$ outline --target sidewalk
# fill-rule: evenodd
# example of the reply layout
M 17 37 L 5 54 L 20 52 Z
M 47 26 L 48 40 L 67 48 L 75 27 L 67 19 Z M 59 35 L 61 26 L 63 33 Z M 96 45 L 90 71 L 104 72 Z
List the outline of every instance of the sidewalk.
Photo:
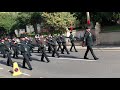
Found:
M 93 49 L 96 50 L 120 50 L 120 46 L 115 46 L 107 45 L 101 46 L 103 45 L 99 46 L 93 46 Z M 85 46 L 86 47 L 78 46 L 79 45 L 75 46 L 77 48 L 75 49 L 82 50 L 86 50 L 87 47 Z M 68 50 L 69 50 L 71 46 L 67 46 Z M 34 50 L 37 50 L 37 47 L 35 47 Z M 46 48 L 47 48 L 47 47 L 46 46 Z
M 103 50 L 120 50 L 120 46 L 93 46 L 93 49 L 96 50 L 102 49 Z M 85 47 L 80 46 L 76 46 L 76 49 L 85 50 L 86 49 L 86 45 Z M 67 46 L 69 48 L 72 46 Z

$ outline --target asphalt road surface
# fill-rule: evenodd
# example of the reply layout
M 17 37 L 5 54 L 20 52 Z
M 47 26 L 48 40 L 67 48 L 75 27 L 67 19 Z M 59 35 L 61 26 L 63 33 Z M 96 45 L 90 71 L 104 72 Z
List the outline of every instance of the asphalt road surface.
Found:
M 14 77 L 12 75 L 9 71 L 10 70 L 14 69 L 13 68 L 9 66 L 6 66 L 6 58 L 2 58 L 0 55 L 0 78 L 120 78 L 120 51 L 116 50 L 94 50 L 94 51 L 96 55 L 99 59 L 100 60 L 94 60 L 90 52 L 89 52 L 88 56 L 89 60 L 87 60 L 83 59 L 85 51 L 86 50 L 77 50 L 80 52 L 70 52 L 70 53 L 68 56 L 65 52 L 65 54 L 60 54 L 61 57 L 59 58 L 55 57 L 51 57 L 51 54 L 47 53 L 48 57 L 49 55 L 50 63 L 42 62 L 40 61 L 41 55 L 41 53 L 32 53 L 32 58 L 34 59 L 30 62 L 33 68 L 34 69 L 30 71 L 30 70 L 22 68 L 22 57 L 23 56 L 19 55 L 19 59 L 13 59 L 12 57 L 12 60 L 18 62 L 18 64 L 20 68 L 20 71 L 24 74 Z

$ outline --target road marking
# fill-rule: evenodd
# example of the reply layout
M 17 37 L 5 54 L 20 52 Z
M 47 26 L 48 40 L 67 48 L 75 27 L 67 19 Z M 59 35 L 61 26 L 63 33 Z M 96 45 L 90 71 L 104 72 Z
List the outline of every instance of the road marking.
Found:
M 56 58 L 59 59 L 65 59 L 75 61 L 81 61 L 79 60 L 84 61 L 97 61 L 95 60 L 91 60 L 81 59 L 69 58 Z M 51 58 L 55 58 L 53 57 L 48 57 Z
M 21 74 L 28 76 L 32 76 L 31 75 L 24 73 Z

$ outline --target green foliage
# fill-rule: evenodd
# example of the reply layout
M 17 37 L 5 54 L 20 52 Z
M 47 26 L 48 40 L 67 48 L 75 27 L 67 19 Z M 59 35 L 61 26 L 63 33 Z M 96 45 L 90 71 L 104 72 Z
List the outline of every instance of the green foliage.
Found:
M 15 30 L 16 29 L 26 29 L 26 25 L 33 25 L 34 27 L 35 32 L 34 32 L 36 35 L 37 31 L 37 24 L 40 24 L 41 28 L 45 28 L 51 31 L 48 32 L 51 33 L 61 33 L 66 32 L 66 26 L 68 29 L 71 25 L 71 21 L 72 22 L 72 26 L 75 27 L 79 28 L 80 25 L 84 27 L 84 26 L 87 22 L 86 12 L 71 12 L 73 13 L 67 12 L 1 12 L 0 15 L 0 29 L 1 27 L 3 31 L 4 29 L 6 33 L 8 33 Z M 120 17 L 120 12 L 90 12 L 90 19 L 92 22 L 94 26 L 96 22 L 100 22 L 102 26 L 111 25 L 117 24 L 116 23 L 116 22 Z M 47 32 L 46 34 L 48 34 Z
M 10 32 L 10 31 L 12 27 L 16 22 L 15 23 L 16 16 L 12 13 L 0 13 L 0 27 L 3 27 L 6 31 L 7 33 Z
M 30 17 L 29 13 L 23 12 L 19 12 L 21 13 L 18 13 L 16 20 L 16 25 L 15 23 L 16 28 L 21 29 L 25 29 L 27 24 L 29 24 Z
M 71 21 L 73 24 L 74 27 L 75 25 L 74 26 L 76 19 L 77 18 L 73 17 L 73 14 L 71 14 L 68 12 L 53 12 L 49 13 L 47 12 L 43 12 L 42 15 L 44 23 L 44 27 L 47 28 L 49 28 L 51 31 L 52 32 L 56 30 L 64 32 L 66 31 L 66 27 L 70 27 Z
M 102 26 L 103 24 L 104 26 L 107 25 L 111 25 L 116 24 L 116 19 L 117 21 L 119 17 L 120 19 L 120 13 L 118 12 L 90 12 L 90 20 L 93 22 L 94 26 L 96 22 L 100 22 Z M 86 12 L 72 12 L 77 19 L 79 20 L 82 25 L 85 25 L 87 23 L 87 19 Z M 113 21 L 114 21 L 114 22 L 113 23 Z

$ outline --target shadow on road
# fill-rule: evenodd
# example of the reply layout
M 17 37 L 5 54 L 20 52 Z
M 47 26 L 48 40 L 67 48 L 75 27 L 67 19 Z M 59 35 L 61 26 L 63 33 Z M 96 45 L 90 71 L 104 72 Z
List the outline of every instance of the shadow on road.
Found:
M 60 55 L 59 59 L 60 58 L 71 58 L 72 60 L 72 58 L 77 59 L 83 59 L 85 58 L 82 58 L 74 56 L 63 54 L 65 55 Z M 47 54 L 48 58 L 53 56 Z M 42 56 L 39 54 L 40 55 L 36 54 L 34 54 L 37 56 Z M 94 60 L 92 59 L 87 59 L 88 60 Z M 56 56 L 56 55 L 55 54 L 55 56 Z M 70 59 L 68 59 L 68 60 L 69 60 Z M 85 59 L 85 60 L 86 60 L 86 59 Z
M 7 65 L 7 64 L 5 60 L 0 60 L 0 64 Z

